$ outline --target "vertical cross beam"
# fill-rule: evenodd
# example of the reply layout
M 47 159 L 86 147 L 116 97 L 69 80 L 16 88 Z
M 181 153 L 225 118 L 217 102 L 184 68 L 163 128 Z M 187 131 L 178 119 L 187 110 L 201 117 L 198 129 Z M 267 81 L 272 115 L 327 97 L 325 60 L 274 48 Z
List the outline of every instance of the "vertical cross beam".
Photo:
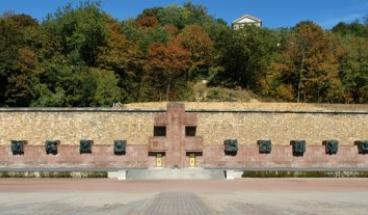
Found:
M 192 126 L 196 126 L 197 122 L 197 118 L 196 114 L 192 113 L 186 113 L 184 104 L 180 103 L 169 103 L 167 107 L 167 112 L 158 114 L 155 117 L 154 121 L 155 126 L 166 126 L 166 137 L 154 137 L 150 138 L 150 148 L 155 149 L 153 148 L 163 149 L 166 154 L 165 161 L 166 167 L 175 167 L 182 168 L 186 166 L 186 151 L 203 151 L 203 143 L 202 138 L 197 138 L 193 137 L 189 138 L 185 137 L 185 126 L 188 125 Z
M 168 120 L 167 129 L 167 155 L 166 159 L 168 164 L 173 167 L 183 167 L 183 155 L 185 158 L 185 153 L 183 144 L 184 132 L 184 122 L 185 108 L 184 104 L 174 103 L 169 103 L 167 109 L 167 116 Z

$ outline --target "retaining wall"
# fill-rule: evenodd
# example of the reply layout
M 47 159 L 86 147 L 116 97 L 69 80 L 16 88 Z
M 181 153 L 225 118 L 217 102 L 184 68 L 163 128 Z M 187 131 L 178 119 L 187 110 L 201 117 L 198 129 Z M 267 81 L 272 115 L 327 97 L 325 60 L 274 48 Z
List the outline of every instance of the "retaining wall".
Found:
M 186 111 L 183 104 L 173 103 L 168 105 L 167 110 L 160 108 L 130 109 L 58 108 L 24 109 L 20 108 L 12 109 L 0 109 L 0 165 L 4 167 L 98 167 L 143 168 L 155 166 L 155 153 L 164 153 L 163 165 L 170 167 L 189 167 L 189 153 L 197 153 L 196 161 L 198 166 L 214 168 L 368 168 L 368 155 L 359 154 L 355 141 L 368 139 L 368 110 L 362 109 L 356 110 L 339 108 L 339 110 L 326 108 L 318 109 L 299 108 L 295 109 L 285 108 L 264 108 L 260 107 L 239 109 L 198 109 L 192 108 Z M 292 139 L 301 139 L 306 140 L 307 146 L 304 156 L 294 158 L 290 144 Z M 226 156 L 224 152 L 224 139 L 237 139 L 239 143 L 239 149 L 236 156 Z M 337 155 L 327 155 L 321 141 L 336 138 L 339 142 L 339 149 Z M 11 140 L 27 140 L 23 155 L 13 155 L 10 146 Z M 272 140 L 272 152 L 268 154 L 259 154 L 257 140 L 268 139 Z M 92 154 L 79 154 L 79 143 L 80 139 L 89 139 L 93 140 Z M 44 146 L 46 140 L 59 140 L 58 155 L 47 155 Z M 127 140 L 127 147 L 125 155 L 114 155 L 113 140 Z M 166 126 L 167 132 L 166 137 L 153 137 L 153 130 L 155 125 Z M 185 137 L 185 126 L 195 126 L 197 130 L 196 137 Z

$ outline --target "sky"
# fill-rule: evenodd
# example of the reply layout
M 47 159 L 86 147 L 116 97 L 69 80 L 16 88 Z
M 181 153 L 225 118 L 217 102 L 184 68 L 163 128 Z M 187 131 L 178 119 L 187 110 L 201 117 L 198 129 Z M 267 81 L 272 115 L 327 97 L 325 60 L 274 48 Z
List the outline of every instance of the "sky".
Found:
M 270 28 L 287 27 L 291 27 L 301 21 L 310 20 L 315 22 L 327 29 L 332 27 L 340 21 L 351 22 L 364 17 L 368 15 L 368 0 L 191 0 L 192 3 L 203 5 L 207 7 L 209 13 L 217 18 L 221 18 L 230 24 L 234 20 L 243 15 L 248 14 L 261 18 L 265 26 Z M 182 4 L 188 0 L 100 0 L 102 9 L 114 17 L 121 20 L 137 16 L 143 9 L 158 6 L 165 6 L 175 4 Z M 47 14 L 55 12 L 56 9 L 65 5 L 69 2 L 74 2 L 75 4 L 80 1 L 62 0 L 0 0 L 0 13 L 7 12 L 23 13 L 28 14 L 41 21 L 45 18 Z

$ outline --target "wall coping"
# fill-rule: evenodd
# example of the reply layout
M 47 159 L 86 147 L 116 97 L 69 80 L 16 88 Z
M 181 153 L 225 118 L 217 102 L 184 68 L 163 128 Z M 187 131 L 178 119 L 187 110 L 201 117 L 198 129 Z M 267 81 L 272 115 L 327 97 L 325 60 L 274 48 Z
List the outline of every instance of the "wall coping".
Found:
M 361 114 L 365 115 L 368 114 L 368 109 L 366 110 L 314 110 L 300 109 L 296 110 L 284 109 L 268 109 L 256 108 L 258 109 L 250 108 L 244 109 L 192 109 L 186 110 L 186 112 L 199 113 L 266 113 L 297 114 Z M 37 112 L 74 112 L 78 113 L 89 112 L 104 112 L 135 113 L 151 113 L 166 112 L 166 109 L 159 108 L 155 109 L 150 108 L 138 109 L 113 108 L 112 108 L 0 108 L 0 113 L 7 112 L 23 112 L 28 113 Z
M 109 108 L 0 108 L 0 113 L 3 112 L 136 112 L 140 113 L 149 112 L 147 113 L 156 112 L 164 112 L 167 110 L 163 109 L 129 109 Z
M 267 109 L 242 109 L 244 110 L 238 109 L 231 110 L 211 109 L 194 109 L 192 110 L 187 110 L 187 112 L 208 113 L 269 113 L 294 114 L 365 114 L 363 115 L 368 114 L 368 109 L 367 111 L 355 110 L 345 110 L 347 111 L 341 110 L 285 110 L 281 109 L 277 110 Z

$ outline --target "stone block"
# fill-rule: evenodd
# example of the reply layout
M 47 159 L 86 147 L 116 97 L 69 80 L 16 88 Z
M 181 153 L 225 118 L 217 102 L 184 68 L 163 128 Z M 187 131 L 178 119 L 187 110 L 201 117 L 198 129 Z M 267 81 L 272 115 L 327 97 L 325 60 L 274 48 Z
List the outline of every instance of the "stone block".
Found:
M 228 180 L 241 179 L 243 174 L 243 171 L 241 170 L 226 170 L 226 179 Z
M 126 180 L 126 170 L 121 170 L 117 171 L 112 171 L 108 172 L 108 178 L 113 179 L 122 180 Z

